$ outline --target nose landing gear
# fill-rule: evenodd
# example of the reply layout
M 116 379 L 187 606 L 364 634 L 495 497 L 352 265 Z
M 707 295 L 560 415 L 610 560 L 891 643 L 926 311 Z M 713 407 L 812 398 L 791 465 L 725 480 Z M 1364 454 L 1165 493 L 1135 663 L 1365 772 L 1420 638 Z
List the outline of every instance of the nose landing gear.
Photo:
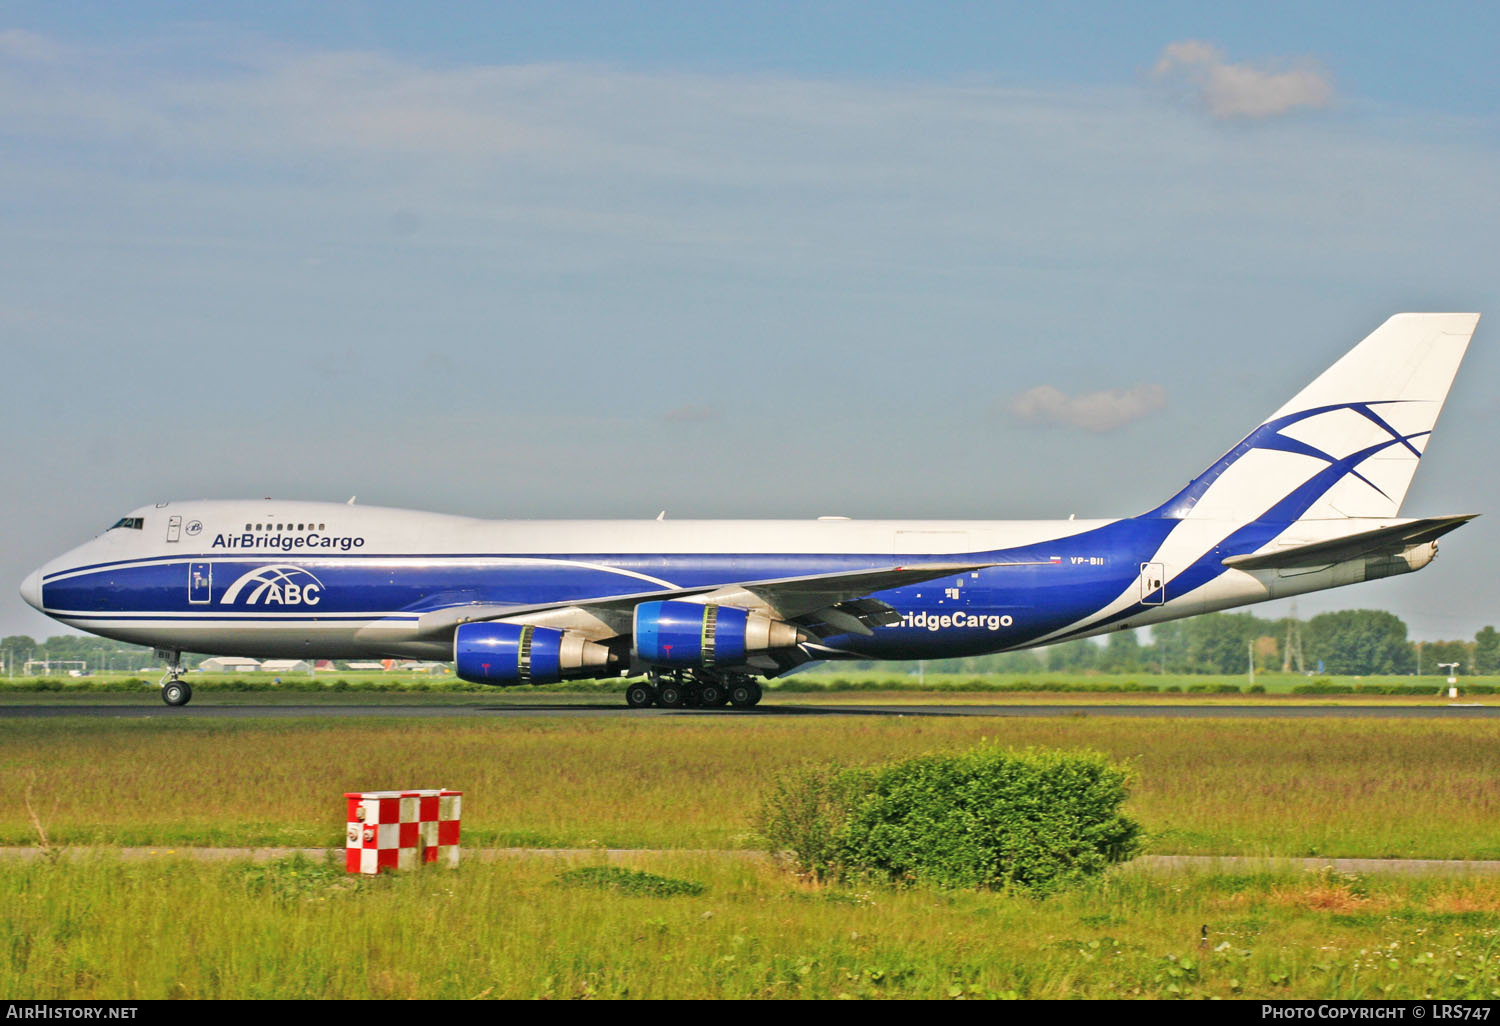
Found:
M 182 668 L 180 651 L 170 650 L 157 650 L 157 655 L 166 658 L 168 662 L 168 668 L 160 683 L 162 690 L 162 700 L 169 706 L 186 706 L 192 699 L 192 690 L 190 684 L 181 679 Z

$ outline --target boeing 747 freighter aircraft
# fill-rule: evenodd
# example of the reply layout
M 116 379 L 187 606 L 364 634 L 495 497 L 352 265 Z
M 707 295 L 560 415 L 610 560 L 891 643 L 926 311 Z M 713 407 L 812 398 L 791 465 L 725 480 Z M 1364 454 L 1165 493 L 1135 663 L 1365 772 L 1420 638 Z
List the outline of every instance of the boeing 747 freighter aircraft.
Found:
M 1122 520 L 1029 521 L 497 521 L 342 504 L 274 501 L 166 502 L 133 510 L 101 535 L 32 572 L 20 589 L 28 603 L 65 624 L 112 638 L 154 646 L 171 658 L 162 696 L 170 706 L 188 703 L 192 689 L 179 677 L 181 651 L 264 657 L 452 659 L 461 678 L 501 686 L 628 674 L 645 676 L 626 693 L 629 706 L 754 706 L 761 696 L 756 678 L 778 675 L 810 660 L 943 658 L 1026 648 L 1415 571 L 1434 559 L 1437 539 L 1474 515 L 1399 518 L 1402 501 L 1479 318 L 1476 314 L 1405 313 L 1394 315 L 1188 485 L 1152 511 Z

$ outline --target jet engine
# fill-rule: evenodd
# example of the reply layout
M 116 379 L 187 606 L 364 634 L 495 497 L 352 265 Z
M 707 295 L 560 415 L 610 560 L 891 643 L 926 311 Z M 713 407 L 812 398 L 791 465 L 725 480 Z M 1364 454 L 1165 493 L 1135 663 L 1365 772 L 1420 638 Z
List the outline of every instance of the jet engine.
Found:
M 636 658 L 641 662 L 659 666 L 705 668 L 726 668 L 743 664 L 748 654 L 797 645 L 800 632 L 792 625 L 756 612 L 737 607 L 669 600 L 641 603 L 635 607 L 633 632 Z
M 459 625 L 455 631 L 454 652 L 457 676 L 467 681 L 495 685 L 544 684 L 556 682 L 565 678 L 594 676 L 610 663 L 610 650 L 605 646 L 588 640 L 578 632 L 509 622 L 474 622 Z

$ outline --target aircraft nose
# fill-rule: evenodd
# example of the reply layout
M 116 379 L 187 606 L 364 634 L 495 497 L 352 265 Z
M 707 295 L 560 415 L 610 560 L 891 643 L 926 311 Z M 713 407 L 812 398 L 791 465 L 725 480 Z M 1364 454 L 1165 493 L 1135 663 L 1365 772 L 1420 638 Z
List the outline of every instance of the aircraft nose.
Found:
M 20 594 L 27 603 L 38 610 L 42 609 L 41 569 L 38 569 L 26 577 L 20 588 Z

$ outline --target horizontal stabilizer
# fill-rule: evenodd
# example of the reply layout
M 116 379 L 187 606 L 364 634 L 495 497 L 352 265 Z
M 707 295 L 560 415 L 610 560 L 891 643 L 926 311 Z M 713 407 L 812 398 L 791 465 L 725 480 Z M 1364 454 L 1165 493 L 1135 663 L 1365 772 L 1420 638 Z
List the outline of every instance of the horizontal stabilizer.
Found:
M 1397 525 L 1345 536 L 1337 539 L 1293 546 L 1269 552 L 1227 557 L 1222 561 L 1224 566 L 1244 571 L 1309 567 L 1336 563 L 1367 556 L 1397 554 L 1414 545 L 1430 542 L 1474 519 L 1479 514 L 1467 514 L 1424 518 Z

